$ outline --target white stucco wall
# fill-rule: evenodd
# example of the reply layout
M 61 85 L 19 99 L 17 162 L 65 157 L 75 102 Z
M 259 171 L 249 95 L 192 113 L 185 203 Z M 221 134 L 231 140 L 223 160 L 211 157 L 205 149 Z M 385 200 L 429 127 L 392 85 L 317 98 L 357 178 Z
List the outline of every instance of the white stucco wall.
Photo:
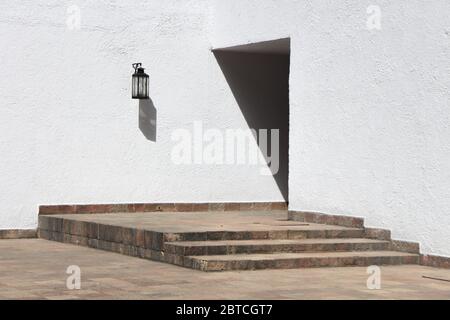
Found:
M 203 121 L 205 130 L 209 128 L 231 129 L 248 127 L 212 53 L 208 30 L 210 9 L 208 1 L 93 1 L 8 1 L 0 1 L 0 104 L 2 111 L 0 119 L 0 166 L 2 179 L 0 197 L 0 229 L 36 227 L 38 204 L 89 203 L 271 201 L 282 201 L 283 197 L 271 176 L 262 176 L 258 167 L 243 165 L 175 165 L 171 160 L 171 151 L 175 142 L 171 140 L 171 133 L 178 128 L 192 129 L 193 121 Z M 142 62 L 150 75 L 150 94 L 157 112 L 157 142 L 147 140 L 139 129 L 139 101 L 131 99 L 130 86 L 133 62 Z M 66 24 L 68 6 L 76 4 L 81 10 L 81 30 L 70 30 Z
M 422 252 L 450 256 L 450 143 L 450 18 L 450 3 L 446 0 L 381 0 L 297 1 L 293 0 L 161 1 L 8 1 L 0 2 L 0 103 L 2 110 L 0 121 L 0 162 L 2 179 L 0 228 L 36 227 L 37 205 L 41 203 L 98 203 L 172 201 L 274 201 L 283 199 L 272 177 L 260 176 L 258 168 L 243 166 L 174 166 L 170 160 L 170 133 L 177 128 L 191 126 L 192 121 L 202 120 L 207 127 L 229 128 L 246 127 L 245 121 L 215 60 L 209 49 L 291 36 L 289 208 L 293 210 L 309 210 L 365 217 L 367 225 L 391 229 L 394 238 L 421 242 Z M 151 97 L 157 110 L 157 142 L 147 141 L 138 128 L 138 103 L 130 99 L 129 85 L 132 62 L 142 61 L 150 74 Z M 67 8 L 72 3 L 81 8 L 81 30 L 71 30 L 66 27 Z M 368 5 L 379 5 L 382 15 L 381 30 L 367 30 Z
M 391 229 L 393 238 L 420 242 L 423 252 L 450 256 L 450 108 L 450 19 L 450 1 L 426 1 L 378 1 L 382 14 L 382 30 L 369 32 L 365 27 L 364 1 L 345 1 L 347 4 L 359 2 L 360 6 L 341 6 L 351 10 L 334 9 L 335 15 L 326 14 L 330 8 L 320 8 L 317 13 L 321 22 L 299 31 L 298 45 L 302 48 L 293 53 L 299 69 L 293 73 L 291 91 L 296 100 L 292 105 L 292 118 L 297 120 L 291 134 L 297 138 L 297 145 L 291 151 L 291 207 L 365 217 L 367 225 Z
M 422 252 L 450 256 L 450 91 L 450 2 L 444 0 L 424 1 L 369 1 L 348 0 L 340 1 L 217 1 L 213 41 L 215 46 L 229 45 L 291 36 L 289 208 L 293 210 L 306 210 L 365 217 L 366 225 L 391 229 L 394 238 L 421 242 Z M 381 10 L 381 30 L 368 30 L 366 25 L 368 5 L 378 5 Z

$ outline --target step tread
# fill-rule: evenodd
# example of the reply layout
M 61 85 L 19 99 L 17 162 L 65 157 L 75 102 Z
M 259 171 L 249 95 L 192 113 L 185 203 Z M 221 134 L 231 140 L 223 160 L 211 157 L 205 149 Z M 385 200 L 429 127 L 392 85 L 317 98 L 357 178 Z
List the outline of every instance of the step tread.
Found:
M 371 239 L 361 238 L 310 238 L 306 239 L 272 239 L 250 240 L 219 240 L 197 241 L 183 241 L 165 242 L 169 245 L 184 246 L 194 247 L 213 246 L 234 246 L 243 245 L 247 246 L 252 245 L 280 245 L 313 244 L 341 244 L 354 243 L 363 244 L 382 243 L 389 243 L 389 241 Z
M 361 257 L 406 257 L 419 256 L 416 254 L 391 251 L 352 251 L 350 252 L 346 251 L 344 252 L 318 252 L 296 253 L 280 253 L 258 254 L 242 254 L 222 255 L 200 256 L 189 256 L 190 258 L 198 260 L 213 261 L 256 260 L 275 260 L 319 258 L 338 258 Z

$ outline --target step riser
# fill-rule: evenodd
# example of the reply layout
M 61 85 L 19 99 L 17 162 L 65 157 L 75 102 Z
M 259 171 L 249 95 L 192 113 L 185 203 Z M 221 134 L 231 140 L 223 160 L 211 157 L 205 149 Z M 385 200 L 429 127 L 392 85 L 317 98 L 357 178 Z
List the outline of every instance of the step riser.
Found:
M 228 246 L 224 245 L 218 246 L 189 246 L 169 244 L 165 244 L 164 249 L 166 253 L 174 254 L 184 256 L 219 255 L 239 254 L 276 253 L 322 252 L 356 251 L 380 251 L 389 249 L 389 243 L 332 243 L 328 244 L 297 244 L 293 245 L 289 244 L 275 245 L 250 245 Z
M 357 229 L 353 230 L 297 230 L 275 231 L 217 231 L 209 232 L 179 233 L 165 234 L 165 239 L 168 241 L 200 241 L 233 240 L 269 240 L 302 239 L 325 238 L 362 238 L 365 232 L 361 229 Z
M 359 229 L 354 230 L 298 230 L 276 231 L 253 231 L 249 232 L 241 231 L 220 231 L 197 233 L 181 233 L 173 235 L 173 241 L 200 241 L 223 240 L 266 240 L 271 239 L 275 240 L 294 239 L 332 238 L 359 238 L 363 237 L 364 231 Z
M 66 235 L 83 238 L 101 240 L 137 246 L 145 246 L 154 250 L 163 250 L 163 242 L 186 241 L 236 240 L 281 240 L 290 239 L 294 240 L 303 239 L 328 238 L 360 238 L 363 234 L 363 230 L 312 230 L 266 231 L 236 232 L 226 231 L 210 232 L 188 233 L 163 233 L 145 230 L 140 230 L 129 228 L 77 221 L 71 221 L 60 219 L 61 221 L 56 220 L 46 224 L 46 228 L 39 227 L 38 234 L 50 234 L 44 239 L 60 238 Z
M 416 256 L 406 257 L 367 257 L 345 258 L 309 258 L 278 260 L 259 260 L 253 261 L 249 260 L 229 261 L 204 261 L 193 258 L 185 257 L 184 266 L 203 271 L 221 271 L 244 270 L 278 269 L 310 268 L 323 267 L 341 267 L 352 266 L 389 265 L 412 264 L 418 264 L 420 259 Z
M 164 256 L 164 252 L 158 250 L 154 250 L 150 248 L 115 242 L 89 238 L 73 235 L 54 232 L 50 232 L 43 230 L 39 230 L 39 238 L 47 240 L 82 246 L 89 247 L 95 249 L 117 253 L 129 256 L 170 263 L 174 263 L 173 257 L 167 261 Z
M 174 233 L 164 233 L 140 230 L 117 226 L 100 224 L 92 222 L 70 220 L 49 216 L 39 216 L 39 230 L 46 232 L 53 232 L 72 235 L 82 237 L 129 244 L 127 241 L 132 237 L 139 237 L 143 238 L 143 233 L 148 234 L 148 238 L 152 237 L 156 240 L 153 242 L 170 241 L 196 241 L 219 240 L 255 240 L 276 239 L 280 240 L 285 239 L 336 238 L 362 238 L 364 234 L 364 229 L 334 230 L 289 230 L 255 231 L 222 231 L 200 232 Z M 154 249 L 161 249 L 162 243 L 158 243 L 159 247 Z
M 307 231 L 291 230 L 288 232 L 287 239 L 303 239 L 324 238 L 359 238 L 363 237 L 364 231 L 361 229 L 353 229 L 355 230 L 349 229 L 351 230 L 309 230 Z

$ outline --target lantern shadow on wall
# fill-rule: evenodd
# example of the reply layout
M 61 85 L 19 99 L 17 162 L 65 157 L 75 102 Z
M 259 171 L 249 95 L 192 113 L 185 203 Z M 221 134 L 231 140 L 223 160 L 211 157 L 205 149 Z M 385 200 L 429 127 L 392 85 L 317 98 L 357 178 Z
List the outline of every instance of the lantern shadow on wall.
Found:
M 142 67 L 142 63 L 135 63 L 132 65 L 135 71 L 132 77 L 132 99 L 139 99 L 139 128 L 144 136 L 151 141 L 156 142 L 156 135 L 157 113 L 156 109 L 152 101 L 149 96 L 149 76 L 145 73 L 145 69 Z
M 156 142 L 157 124 L 157 111 L 154 106 L 153 101 L 149 98 L 145 99 L 139 99 L 139 128 L 146 139 L 151 141 Z

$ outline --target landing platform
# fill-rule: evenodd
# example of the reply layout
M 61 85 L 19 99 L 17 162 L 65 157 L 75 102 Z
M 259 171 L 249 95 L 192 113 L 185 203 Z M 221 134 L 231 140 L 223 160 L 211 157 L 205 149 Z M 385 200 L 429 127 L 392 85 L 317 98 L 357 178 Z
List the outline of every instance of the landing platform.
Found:
M 145 213 L 121 213 L 99 214 L 72 214 L 52 215 L 48 217 L 74 221 L 78 221 L 146 230 L 169 233 L 201 232 L 220 231 L 251 231 L 296 230 L 335 230 L 352 229 L 338 226 L 299 222 L 287 220 L 287 215 L 286 211 L 281 210 L 279 211 L 247 211 L 225 212 L 167 212 Z

